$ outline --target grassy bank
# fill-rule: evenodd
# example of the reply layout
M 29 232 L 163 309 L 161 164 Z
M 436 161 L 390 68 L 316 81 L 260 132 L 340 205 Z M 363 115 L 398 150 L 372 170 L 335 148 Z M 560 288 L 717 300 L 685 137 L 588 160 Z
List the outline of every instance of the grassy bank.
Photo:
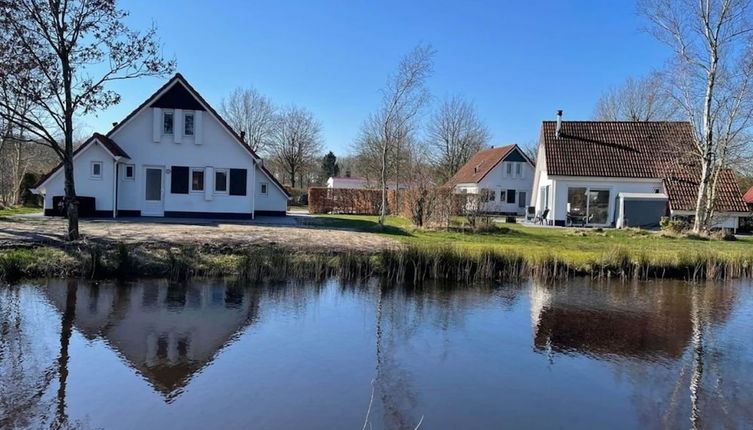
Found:
M 38 207 L 15 206 L 11 207 L 0 208 L 0 217 L 28 214 L 38 213 L 42 212 L 42 208 Z
M 297 252 L 271 247 L 240 249 L 230 247 L 192 246 L 177 247 L 153 245 L 149 247 L 120 244 L 79 244 L 67 248 L 44 247 L 0 251 L 0 280 L 11 281 L 23 278 L 48 277 L 121 278 L 145 276 L 150 277 L 165 277 L 177 280 L 198 276 L 232 276 L 251 281 L 262 280 L 319 280 L 331 277 L 350 279 L 381 277 L 398 282 L 412 282 L 432 279 L 463 283 L 481 281 L 513 281 L 527 279 L 561 279 L 578 275 L 605 278 L 641 279 L 674 278 L 694 281 L 749 277 L 753 276 L 753 248 L 743 252 L 722 252 L 705 249 L 691 249 L 671 254 L 653 254 L 616 245 L 582 261 L 570 259 L 553 248 L 547 252 L 529 252 L 524 248 L 467 247 L 430 244 L 410 244 L 404 247 L 370 253 L 356 252 Z

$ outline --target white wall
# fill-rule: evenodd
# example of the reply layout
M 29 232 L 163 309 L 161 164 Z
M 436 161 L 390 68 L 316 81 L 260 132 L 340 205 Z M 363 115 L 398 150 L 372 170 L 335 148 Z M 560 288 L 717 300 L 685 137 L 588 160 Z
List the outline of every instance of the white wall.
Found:
M 612 224 L 615 221 L 614 216 L 616 200 L 619 193 L 654 193 L 657 189 L 663 193 L 664 189 L 661 181 L 657 179 L 636 179 L 575 177 L 565 178 L 556 177 L 552 178 L 547 178 L 541 184 L 552 183 L 552 194 L 551 209 L 549 219 L 555 221 L 560 221 L 565 222 L 567 218 L 567 203 L 568 189 L 574 187 L 586 187 L 602 189 L 606 189 L 610 191 L 609 197 L 608 224 Z
M 171 178 L 169 173 L 165 172 L 163 183 L 164 189 L 164 211 L 186 212 L 250 213 L 253 207 L 252 196 L 258 191 L 260 182 L 268 182 L 268 197 L 257 200 L 255 210 L 285 211 L 287 206 L 287 198 L 260 169 L 256 168 L 256 176 L 252 172 L 252 156 L 234 140 L 233 136 L 208 111 L 195 118 L 195 128 L 196 136 L 183 136 L 180 143 L 176 143 L 172 135 L 162 135 L 158 143 L 154 141 L 153 130 L 153 121 L 163 117 L 153 113 L 154 108 L 145 108 L 110 137 L 130 155 L 135 166 L 136 178 L 132 181 L 125 180 L 124 175 L 120 177 L 119 210 L 139 210 L 142 206 L 144 198 L 144 166 L 163 166 L 166 170 L 173 166 L 185 166 L 198 168 L 227 169 L 235 168 L 247 170 L 247 196 L 232 196 L 226 193 L 189 192 L 188 194 L 172 194 L 170 190 Z M 214 174 L 206 176 L 205 188 L 214 190 Z M 195 144 L 197 138 L 202 144 Z M 256 184 L 251 182 L 256 178 Z
M 74 179 L 76 194 L 80 196 L 94 197 L 97 211 L 111 211 L 113 207 L 112 195 L 113 179 L 113 157 L 97 143 L 91 143 L 88 147 L 78 153 L 74 160 Z M 64 172 L 62 167 L 43 185 L 45 195 L 44 204 L 44 209 L 53 209 L 52 200 L 54 196 L 64 196 Z M 91 178 L 91 162 L 102 162 L 102 174 L 100 179 Z
M 481 181 L 477 186 L 481 189 L 485 189 L 495 193 L 495 200 L 491 201 L 486 204 L 486 210 L 493 212 L 516 213 L 521 215 L 525 214 L 526 207 L 530 205 L 531 199 L 531 192 L 534 174 L 534 169 L 529 163 L 523 162 L 511 162 L 503 161 L 493 168 Z M 500 201 L 500 192 L 505 190 L 507 198 L 508 190 L 515 190 L 515 202 Z M 525 193 L 525 200 L 521 208 L 519 199 L 521 191 Z M 520 165 L 521 171 L 520 175 L 517 174 L 516 166 Z M 508 164 L 511 168 L 511 174 L 506 173 Z
M 256 183 L 253 190 L 249 190 L 250 193 L 253 192 L 256 198 L 255 205 L 255 211 L 284 211 L 287 207 L 287 197 L 262 171 L 258 166 L 256 166 L 255 175 Z M 261 193 L 261 184 L 267 184 L 267 195 Z

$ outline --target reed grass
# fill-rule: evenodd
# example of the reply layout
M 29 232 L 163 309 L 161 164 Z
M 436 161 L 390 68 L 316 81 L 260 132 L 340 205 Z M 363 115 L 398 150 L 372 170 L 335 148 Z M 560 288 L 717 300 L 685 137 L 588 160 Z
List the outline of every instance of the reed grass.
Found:
M 208 249 L 192 246 L 147 248 L 119 243 L 115 245 L 88 244 L 62 249 L 49 247 L 0 251 L 0 279 L 9 282 L 24 277 L 83 277 L 92 278 L 165 277 L 175 280 L 183 280 L 196 276 L 232 276 L 251 282 L 262 281 L 309 280 L 318 281 L 332 277 L 348 280 L 362 280 L 377 276 L 397 283 L 442 280 L 461 284 L 482 281 L 506 282 L 533 279 L 548 281 L 576 276 L 589 276 L 594 278 L 653 279 L 671 278 L 692 281 L 717 280 L 753 277 L 753 251 L 723 252 L 708 249 L 692 250 L 681 253 L 662 253 L 616 245 L 594 257 L 584 260 L 554 250 L 544 253 L 527 253 L 520 250 L 456 247 L 445 245 L 410 245 L 372 253 L 356 252 L 298 252 L 281 248 L 261 247 L 242 250 Z

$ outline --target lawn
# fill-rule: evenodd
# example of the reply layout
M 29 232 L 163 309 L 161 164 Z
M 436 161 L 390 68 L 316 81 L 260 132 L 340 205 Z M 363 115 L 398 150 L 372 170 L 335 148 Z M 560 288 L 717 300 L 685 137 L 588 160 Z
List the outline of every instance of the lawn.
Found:
M 42 208 L 37 207 L 15 206 L 16 207 L 0 208 L 0 217 L 7 216 L 26 214 L 38 213 L 42 211 Z
M 644 253 L 656 257 L 664 257 L 671 258 L 682 253 L 693 252 L 714 251 L 732 255 L 739 254 L 753 254 L 753 237 L 746 237 L 736 241 L 702 240 L 667 236 L 653 232 L 643 230 L 548 228 L 525 226 L 518 224 L 498 224 L 500 228 L 496 232 L 484 233 L 415 229 L 406 218 L 388 217 L 384 231 L 380 231 L 376 216 L 334 215 L 323 215 L 318 217 L 318 221 L 323 225 L 334 228 L 344 228 L 368 232 L 389 237 L 410 244 L 446 244 L 471 250 L 492 248 L 504 251 L 514 251 L 528 254 L 555 255 L 574 263 L 584 263 L 620 248 L 624 248 L 632 254 Z

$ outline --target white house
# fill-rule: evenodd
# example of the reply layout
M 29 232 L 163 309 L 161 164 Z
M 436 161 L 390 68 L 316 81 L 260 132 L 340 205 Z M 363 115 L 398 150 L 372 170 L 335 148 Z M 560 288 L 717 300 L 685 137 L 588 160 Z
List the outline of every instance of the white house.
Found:
M 458 193 L 478 194 L 482 189 L 488 192 L 488 199 L 485 205 L 485 212 L 504 214 L 524 215 L 531 199 L 530 191 L 532 187 L 534 164 L 516 144 L 478 151 L 445 185 L 451 187 Z
M 96 133 L 75 151 L 74 160 L 76 195 L 95 200 L 91 215 L 105 217 L 129 216 L 251 218 L 257 215 L 285 215 L 289 194 L 264 166 L 262 160 L 181 75 L 177 74 L 105 135 Z M 59 200 L 64 194 L 64 178 L 62 166 L 57 166 L 36 185 L 33 191 L 44 196 L 45 215 L 60 214 Z
M 561 121 L 561 110 L 556 121 L 543 121 L 533 187 L 536 214 L 548 225 L 656 227 L 661 216 L 686 217 L 693 215 L 700 176 L 700 168 L 689 155 L 693 145 L 693 129 L 689 122 L 635 122 Z M 748 212 L 732 171 L 724 170 L 719 178 L 717 208 L 715 223 L 717 227 L 737 229 L 739 218 Z

